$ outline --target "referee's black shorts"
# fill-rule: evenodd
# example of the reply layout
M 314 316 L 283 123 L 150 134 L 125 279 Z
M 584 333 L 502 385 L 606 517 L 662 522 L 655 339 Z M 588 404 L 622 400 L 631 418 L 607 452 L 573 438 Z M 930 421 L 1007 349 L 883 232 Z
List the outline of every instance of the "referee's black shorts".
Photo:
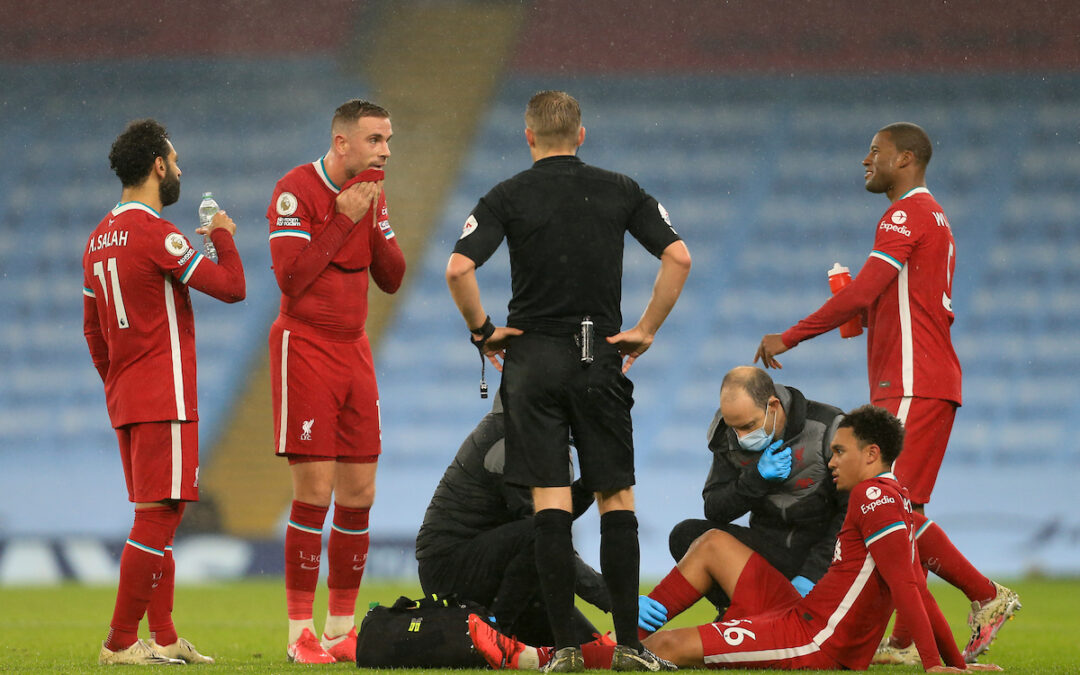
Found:
M 594 362 L 587 366 L 580 362 L 580 351 L 573 336 L 554 337 L 535 333 L 527 333 L 513 338 L 507 349 L 500 389 L 504 410 L 506 454 L 504 479 L 508 482 L 533 487 L 568 487 L 574 478 L 567 469 L 567 439 L 572 433 L 584 486 L 592 492 L 608 492 L 632 486 L 634 482 L 634 459 L 631 415 L 633 384 L 621 371 L 622 361 L 617 349 L 598 336 L 596 340 Z

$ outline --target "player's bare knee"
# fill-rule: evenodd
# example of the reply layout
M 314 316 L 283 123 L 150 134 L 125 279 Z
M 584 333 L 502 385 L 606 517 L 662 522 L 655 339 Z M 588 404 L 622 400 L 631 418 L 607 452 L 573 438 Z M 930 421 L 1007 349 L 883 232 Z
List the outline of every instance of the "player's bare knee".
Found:
M 598 511 L 602 514 L 610 511 L 623 510 L 634 511 L 635 506 L 634 502 L 633 487 L 629 487 L 610 491 L 603 491 L 594 493 L 596 498 Z
M 352 485 L 342 484 L 339 482 L 335 489 L 334 494 L 335 502 L 344 506 L 351 508 L 369 508 L 373 505 L 375 497 L 375 486 L 373 482 L 365 484 Z
M 694 646 L 690 644 L 685 631 L 676 631 L 664 630 L 652 634 L 642 641 L 643 645 L 659 657 L 672 662 L 681 667 L 700 665 L 700 659 L 696 658 Z
M 712 529 L 704 533 L 695 540 L 687 554 L 688 556 L 694 553 L 698 555 L 705 555 L 711 558 L 718 556 L 723 555 L 725 551 L 729 550 L 732 543 L 737 541 L 732 535 L 722 530 Z

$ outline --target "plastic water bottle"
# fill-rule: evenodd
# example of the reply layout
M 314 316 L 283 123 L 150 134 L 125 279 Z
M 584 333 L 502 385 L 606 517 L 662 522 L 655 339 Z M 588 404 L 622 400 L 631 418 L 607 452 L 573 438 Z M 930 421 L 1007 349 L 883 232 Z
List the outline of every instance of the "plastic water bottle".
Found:
M 209 227 L 212 218 L 220 209 L 211 192 L 204 192 L 198 210 L 198 214 L 199 222 L 201 227 Z M 215 261 L 218 259 L 216 249 L 208 233 L 203 235 L 204 244 L 204 251 L 209 258 Z
M 832 268 L 828 271 L 828 276 L 831 293 L 835 294 L 852 282 L 852 278 L 849 269 L 836 262 Z M 850 338 L 862 334 L 862 327 L 860 317 L 856 316 L 841 325 L 839 329 L 842 338 Z

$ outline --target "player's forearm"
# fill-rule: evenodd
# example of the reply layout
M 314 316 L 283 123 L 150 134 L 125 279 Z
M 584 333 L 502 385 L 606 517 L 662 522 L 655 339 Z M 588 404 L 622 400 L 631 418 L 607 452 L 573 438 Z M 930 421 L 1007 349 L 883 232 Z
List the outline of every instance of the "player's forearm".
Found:
M 92 361 L 103 382 L 105 381 L 109 366 L 108 346 L 104 339 L 97 313 L 95 299 L 84 296 L 84 336 L 87 342 Z
M 941 664 L 941 657 L 920 588 L 911 559 L 911 547 L 905 531 L 888 534 L 869 546 L 869 550 L 877 564 L 878 570 L 888 586 L 898 617 L 909 629 L 925 669 Z M 925 590 L 925 581 L 921 586 Z
M 781 337 L 786 347 L 790 348 L 805 340 L 829 331 L 841 325 L 853 317 L 867 310 L 897 274 L 897 269 L 878 259 L 870 258 L 853 282 L 831 297 L 816 311 L 803 319 L 783 333 Z
M 646 308 L 637 325 L 649 335 L 655 335 L 678 300 L 691 268 L 691 258 L 688 250 L 683 241 L 676 241 L 669 245 L 662 254 L 660 269 L 654 284 L 652 294 Z
M 383 292 L 393 294 L 399 289 L 406 269 L 406 262 L 402 251 L 395 238 L 387 239 L 377 230 L 372 237 L 372 262 L 370 268 L 372 278 Z
M 938 650 L 946 666 L 964 667 L 964 660 L 957 645 L 948 622 L 933 596 L 924 583 L 921 587 L 923 602 L 933 633 Z
M 355 227 L 354 223 L 342 214 L 336 214 L 331 218 L 326 227 L 309 241 L 302 245 L 297 245 L 296 238 L 290 237 L 271 239 L 270 246 L 275 276 L 282 293 L 290 297 L 297 297 L 305 292 L 315 280 L 327 267 L 344 244 Z
M 243 300 L 246 296 L 246 283 L 242 263 L 232 235 L 222 228 L 215 228 L 210 235 L 219 255 L 217 265 L 205 258 L 189 279 L 188 286 L 224 302 L 231 303 Z
M 487 316 L 483 308 L 478 285 L 475 274 L 475 265 L 469 258 L 457 253 L 453 253 L 447 266 L 446 280 L 452 297 L 467 326 L 471 330 L 477 329 L 484 325 Z

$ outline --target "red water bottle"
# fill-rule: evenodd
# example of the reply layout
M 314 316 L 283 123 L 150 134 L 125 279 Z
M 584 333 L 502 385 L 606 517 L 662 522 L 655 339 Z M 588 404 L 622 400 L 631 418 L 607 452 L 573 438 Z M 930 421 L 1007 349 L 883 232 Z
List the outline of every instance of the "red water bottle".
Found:
M 831 291 L 834 295 L 852 282 L 852 277 L 848 268 L 842 266 L 837 262 L 828 272 L 829 283 Z M 862 334 L 861 318 L 856 316 L 846 322 L 839 327 L 839 331 L 842 338 L 851 338 Z

